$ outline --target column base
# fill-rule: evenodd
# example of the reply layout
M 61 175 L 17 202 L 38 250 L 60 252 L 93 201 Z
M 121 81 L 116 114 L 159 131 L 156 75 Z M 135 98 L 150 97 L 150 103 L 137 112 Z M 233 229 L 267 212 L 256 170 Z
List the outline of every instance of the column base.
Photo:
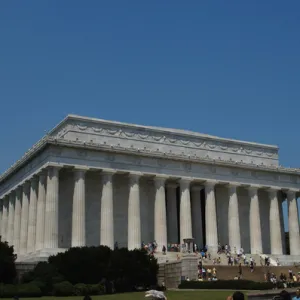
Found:
M 59 253 L 64 252 L 68 250 L 67 248 L 52 248 L 50 249 L 44 249 L 36 251 L 37 252 L 28 253 L 24 255 L 18 255 L 17 258 L 16 262 L 36 263 L 38 262 L 47 261 L 48 261 L 49 256 L 55 255 Z

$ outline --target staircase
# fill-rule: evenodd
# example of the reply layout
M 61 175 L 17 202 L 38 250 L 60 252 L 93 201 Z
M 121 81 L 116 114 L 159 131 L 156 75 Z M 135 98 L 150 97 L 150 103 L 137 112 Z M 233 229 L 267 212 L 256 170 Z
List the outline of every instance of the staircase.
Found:
M 279 265 L 282 266 L 289 266 L 300 265 L 300 255 L 269 255 L 270 259 L 271 265 L 273 265 L 272 263 L 273 260 L 275 263 L 274 265 L 277 265 L 277 258 L 279 261 Z
M 265 281 L 265 274 L 267 274 L 267 272 L 274 273 L 278 278 L 282 272 L 283 273 L 288 276 L 288 271 L 291 267 L 283 266 L 272 266 L 268 267 L 264 266 L 257 266 L 254 268 L 254 272 L 251 272 L 249 267 L 243 266 L 242 267 L 242 279 L 248 280 L 259 281 Z M 240 275 L 238 274 L 239 270 L 237 266 L 225 266 L 207 265 L 206 268 L 213 268 L 215 267 L 217 272 L 217 276 L 219 280 L 230 280 L 234 279 L 234 277 Z M 300 267 L 293 267 L 292 270 L 296 273 L 300 271 Z

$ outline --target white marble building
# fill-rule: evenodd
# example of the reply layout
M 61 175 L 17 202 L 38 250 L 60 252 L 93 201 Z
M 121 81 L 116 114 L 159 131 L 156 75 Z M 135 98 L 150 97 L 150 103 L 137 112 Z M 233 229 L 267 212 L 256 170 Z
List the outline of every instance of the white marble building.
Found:
M 106 245 L 113 248 L 115 242 L 130 249 L 139 248 L 142 242 L 157 241 L 159 248 L 170 243 L 179 243 L 184 238 L 193 237 L 199 246 L 206 244 L 212 251 L 216 250 L 218 242 L 238 248 L 243 247 L 247 253 L 285 254 L 282 203 L 287 198 L 291 255 L 300 255 L 299 221 L 296 201 L 300 191 L 300 170 L 281 167 L 278 161 L 278 147 L 227 139 L 181 130 L 142 126 L 69 115 L 0 177 L 0 197 L 1 201 L 0 222 L 2 239 L 14 245 L 19 261 L 40 259 L 73 246 L 94 245 Z

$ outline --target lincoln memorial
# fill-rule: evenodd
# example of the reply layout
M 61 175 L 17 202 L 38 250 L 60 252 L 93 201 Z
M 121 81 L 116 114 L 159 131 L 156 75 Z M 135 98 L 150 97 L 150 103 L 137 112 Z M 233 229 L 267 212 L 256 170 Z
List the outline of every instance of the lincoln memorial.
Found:
M 300 169 L 280 167 L 277 146 L 228 139 L 182 130 L 143 126 L 84 117 L 69 115 L 30 149 L 0 177 L 0 197 L 1 201 L 0 220 L 2 239 L 13 245 L 19 261 L 37 261 L 72 247 L 88 245 L 106 245 L 113 248 L 114 244 L 131 249 L 140 248 L 142 242 L 157 241 L 158 251 L 169 244 L 182 244 L 184 239 L 192 237 L 199 248 L 205 244 L 212 253 L 216 251 L 219 243 L 229 245 L 238 249 L 243 248 L 246 253 L 276 255 L 287 254 L 284 233 L 282 202 L 287 200 L 288 206 L 289 249 L 292 256 L 300 256 L 299 220 L 297 204 L 297 198 L 300 194 Z

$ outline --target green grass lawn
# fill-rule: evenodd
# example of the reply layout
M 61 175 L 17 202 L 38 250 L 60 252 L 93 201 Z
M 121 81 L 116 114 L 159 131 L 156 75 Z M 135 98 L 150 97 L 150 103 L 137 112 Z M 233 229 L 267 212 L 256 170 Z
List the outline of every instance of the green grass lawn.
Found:
M 232 294 L 232 291 L 169 291 L 165 293 L 168 299 L 169 300 L 226 300 L 228 295 Z M 129 293 L 109 295 L 97 296 L 92 296 L 92 300 L 143 300 L 147 299 L 151 300 L 151 298 L 145 298 L 145 294 L 137 292 L 138 293 Z M 41 300 L 80 300 L 84 298 L 81 296 L 79 297 L 42 297 Z M 40 298 L 26 298 L 29 300 L 37 300 Z

